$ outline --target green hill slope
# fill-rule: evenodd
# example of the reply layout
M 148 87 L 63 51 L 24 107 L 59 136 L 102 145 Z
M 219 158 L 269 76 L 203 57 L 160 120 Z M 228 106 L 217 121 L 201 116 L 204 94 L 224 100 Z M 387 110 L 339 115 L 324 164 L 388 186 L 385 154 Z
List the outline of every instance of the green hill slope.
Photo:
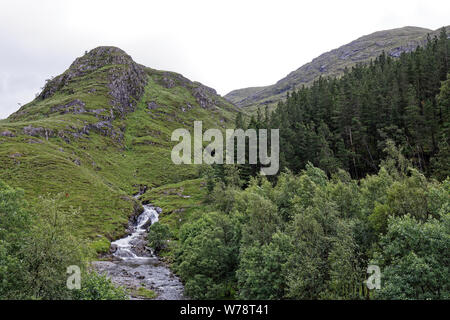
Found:
M 353 66 L 359 63 L 366 63 L 380 55 L 383 51 L 393 57 L 399 57 L 402 52 L 409 52 L 426 43 L 427 34 L 434 35 L 438 34 L 439 30 L 434 31 L 427 29 L 415 27 L 405 27 L 401 28 L 376 32 L 369 35 L 363 36 L 352 42 L 323 54 L 288 75 L 273 85 L 265 87 L 247 88 L 235 90 L 224 96 L 228 100 L 241 107 L 255 107 L 259 105 L 273 105 L 285 98 L 287 91 L 299 88 L 304 85 L 309 85 L 320 77 L 334 77 L 342 75 L 345 69 Z
M 225 127 L 233 119 L 236 109 L 213 90 L 199 83 L 190 81 L 179 74 L 151 69 L 135 63 L 124 51 L 114 47 L 99 47 L 79 58 L 61 75 L 49 81 L 38 97 L 5 120 L 0 121 L 0 178 L 11 186 L 23 188 L 31 204 L 38 200 L 38 195 L 65 193 L 65 206 L 80 207 L 80 214 L 77 218 L 78 232 L 94 241 L 97 248 L 109 248 L 108 241 L 123 234 L 130 215 L 141 208 L 130 195 L 139 191 L 142 186 L 155 187 L 196 177 L 196 166 L 174 165 L 170 158 L 171 149 L 176 142 L 170 142 L 171 132 L 179 127 L 192 128 L 194 120 L 203 120 L 205 127 Z

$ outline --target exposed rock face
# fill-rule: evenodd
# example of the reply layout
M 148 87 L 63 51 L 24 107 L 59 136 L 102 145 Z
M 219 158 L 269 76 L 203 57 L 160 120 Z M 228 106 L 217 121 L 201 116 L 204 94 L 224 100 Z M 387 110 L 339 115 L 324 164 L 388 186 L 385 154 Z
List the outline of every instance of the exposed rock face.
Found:
M 51 137 L 60 137 L 69 144 L 72 138 L 81 139 L 79 138 L 84 138 L 90 135 L 91 130 L 94 130 L 103 135 L 111 137 L 115 139 L 120 142 L 123 138 L 123 131 L 114 128 L 110 120 L 103 120 L 96 123 L 88 124 L 81 128 L 69 127 L 65 130 L 58 130 L 57 132 L 51 129 L 40 127 L 34 127 L 30 125 L 23 128 L 23 133 L 30 136 L 37 137 L 41 137 L 47 140 Z
M 86 112 L 85 106 L 84 102 L 78 99 L 76 99 L 64 105 L 52 107 L 51 110 L 53 112 L 58 112 L 58 111 L 62 114 L 70 113 L 77 114 L 81 114 Z
M 414 51 L 417 47 L 417 45 L 416 44 L 412 44 L 407 46 L 402 46 L 392 49 L 389 53 L 390 56 L 393 57 L 397 58 L 400 57 L 402 53 L 408 53 Z
M 45 130 L 41 127 L 35 128 L 30 125 L 23 128 L 23 130 L 24 134 L 32 136 L 40 136 L 44 131 Z
M 9 137 L 15 137 L 15 136 L 11 131 L 7 130 L 6 130 L 2 132 L 1 131 L 0 136 Z
M 112 130 L 112 126 L 110 122 L 108 121 L 101 121 L 89 126 L 91 128 L 96 129 L 105 135 L 108 135 L 109 130 Z
M 103 67 L 111 65 L 115 66 L 109 70 L 109 82 L 108 86 L 112 97 L 112 104 L 119 113 L 123 115 L 134 110 L 136 103 L 142 95 L 147 81 L 147 77 L 144 70 L 144 67 L 134 62 L 131 57 L 122 50 L 115 47 L 98 47 L 81 57 L 76 59 L 66 72 L 48 82 L 39 96 L 40 99 L 46 99 L 52 96 L 59 90 L 68 84 L 69 81 L 75 78 L 84 76 Z M 59 106 L 56 110 L 62 110 L 77 104 L 83 108 L 85 107 L 76 100 L 73 105 Z M 78 108 L 78 113 L 83 109 Z
M 40 127 L 34 127 L 31 125 L 30 125 L 23 128 L 23 133 L 30 136 L 37 137 L 45 137 L 47 140 L 48 138 L 49 137 L 54 136 L 54 132 L 53 130 Z
M 203 85 L 201 85 L 198 87 L 193 89 L 193 95 L 200 106 L 201 107 L 205 109 L 210 109 L 215 105 L 215 101 L 210 97 L 217 94 L 215 90 L 211 88 L 207 87 Z
M 168 88 L 172 88 L 176 85 L 174 81 L 170 78 L 166 77 L 163 77 L 162 80 L 164 87 Z
M 135 63 L 130 65 L 125 71 L 120 68 L 114 69 L 110 72 L 110 77 L 111 81 L 109 85 L 110 93 L 113 98 L 112 103 L 121 114 L 124 115 L 129 112 L 134 111 L 137 102 L 141 97 L 144 92 L 144 89 L 147 81 L 147 77 L 143 68 Z

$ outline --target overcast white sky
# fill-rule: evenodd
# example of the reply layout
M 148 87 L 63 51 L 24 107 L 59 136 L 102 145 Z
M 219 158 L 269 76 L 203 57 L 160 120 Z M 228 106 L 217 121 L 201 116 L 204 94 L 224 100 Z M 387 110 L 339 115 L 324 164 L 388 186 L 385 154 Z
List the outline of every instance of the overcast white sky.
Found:
M 0 118 L 4 118 L 18 109 L 18 103 L 24 104 L 32 100 L 47 78 L 60 74 L 79 56 L 86 51 L 101 45 L 113 45 L 121 48 L 131 55 L 137 62 L 153 68 L 178 72 L 193 80 L 199 81 L 214 88 L 223 95 L 234 89 L 272 84 L 322 53 L 343 45 L 363 35 L 377 31 L 410 25 L 434 29 L 450 24 L 450 1 L 414 1 L 373 0 L 368 2 L 356 1 L 296 1 L 280 0 L 268 1 L 222 0 L 179 0 L 152 1 L 126 0 L 0 0 Z

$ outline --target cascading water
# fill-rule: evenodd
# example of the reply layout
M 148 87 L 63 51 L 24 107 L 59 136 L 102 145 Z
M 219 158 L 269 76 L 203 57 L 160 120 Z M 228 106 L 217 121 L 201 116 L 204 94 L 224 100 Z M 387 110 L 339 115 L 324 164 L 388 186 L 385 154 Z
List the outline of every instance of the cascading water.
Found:
M 110 244 L 117 249 L 113 254 L 116 257 L 123 259 L 144 259 L 148 257 L 138 256 L 134 251 L 133 253 L 133 248 L 138 241 L 142 241 L 147 231 L 145 227 L 146 225 L 150 225 L 158 221 L 158 213 L 155 208 L 149 205 L 144 205 L 144 211 L 137 219 L 136 225 L 134 227 L 134 232 L 126 237 L 115 241 Z
M 98 261 L 94 262 L 95 268 L 100 272 L 109 276 L 114 283 L 129 288 L 131 292 L 136 292 L 138 288 L 143 287 L 147 289 L 155 291 L 158 295 L 156 299 L 167 300 L 175 300 L 186 299 L 183 295 L 184 288 L 180 280 L 171 271 L 165 264 L 161 262 L 151 249 L 146 247 L 146 235 L 149 226 L 158 221 L 159 215 L 157 209 L 150 205 L 143 205 L 144 209 L 143 213 L 139 215 L 131 229 L 132 233 L 127 236 L 111 243 L 111 248 L 113 252 L 113 261 Z M 135 299 L 140 299 L 132 294 L 131 297 Z M 141 193 L 134 197 L 139 198 Z

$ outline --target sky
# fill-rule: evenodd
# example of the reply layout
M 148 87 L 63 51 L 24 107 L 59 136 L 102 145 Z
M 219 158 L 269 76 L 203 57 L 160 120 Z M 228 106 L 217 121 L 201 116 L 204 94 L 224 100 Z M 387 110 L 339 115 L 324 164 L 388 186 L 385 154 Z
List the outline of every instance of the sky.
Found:
M 34 99 L 36 93 L 40 92 L 47 78 L 63 73 L 75 59 L 91 49 L 103 45 L 117 46 L 132 56 L 135 61 L 151 68 L 178 72 L 190 79 L 214 88 L 223 96 L 231 90 L 247 87 L 269 85 L 274 83 L 319 55 L 345 44 L 359 37 L 377 31 L 407 26 L 417 26 L 435 30 L 445 25 L 450 25 L 450 0 L 402 1 L 383 0 L 371 1 L 349 1 L 229 0 L 166 0 L 162 1 L 134 0 L 0 0 L 0 119 L 5 118 L 20 107 Z

